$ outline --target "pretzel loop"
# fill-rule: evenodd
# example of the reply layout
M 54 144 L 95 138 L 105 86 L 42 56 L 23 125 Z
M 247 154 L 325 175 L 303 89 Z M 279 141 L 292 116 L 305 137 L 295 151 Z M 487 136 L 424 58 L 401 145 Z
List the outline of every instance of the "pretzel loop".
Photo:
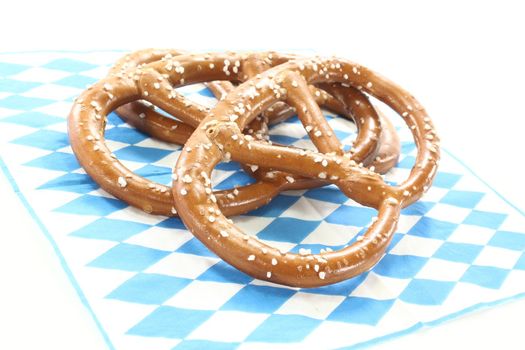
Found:
M 433 179 L 439 157 L 438 139 L 430 120 L 418 102 L 404 90 L 373 72 L 352 62 L 334 59 L 294 60 L 266 71 L 257 78 L 242 84 L 215 107 L 188 141 L 177 163 L 176 170 L 178 179 L 173 182 L 173 193 L 181 218 L 194 235 L 227 262 L 255 277 L 293 286 L 312 287 L 334 283 L 354 276 L 373 266 L 384 253 L 396 227 L 401 208 L 406 206 L 418 199 Z M 339 251 L 303 255 L 282 252 L 244 234 L 224 217 L 217 206 L 206 196 L 207 180 L 213 168 L 224 157 L 244 162 L 258 162 L 272 168 L 293 173 L 319 177 L 335 184 L 347 195 L 361 204 L 377 208 L 379 218 L 370 226 L 363 239 Z M 294 103 L 283 86 L 290 72 L 300 74 L 308 84 L 337 82 L 351 85 L 368 93 L 386 103 L 404 118 L 414 137 L 418 151 L 415 165 L 408 178 L 398 186 L 390 186 L 384 183 L 380 176 L 354 163 L 346 157 L 275 146 L 253 140 L 246 140 L 241 131 L 247 123 L 278 100 Z M 181 178 L 191 178 L 193 183 L 189 186 Z M 249 93 L 253 87 L 257 88 L 257 97 Z M 317 123 L 318 113 L 311 115 Z M 208 148 L 202 146 L 211 142 L 213 146 Z M 233 135 L 244 143 L 235 142 Z M 237 111 L 239 106 L 245 107 L 242 112 Z

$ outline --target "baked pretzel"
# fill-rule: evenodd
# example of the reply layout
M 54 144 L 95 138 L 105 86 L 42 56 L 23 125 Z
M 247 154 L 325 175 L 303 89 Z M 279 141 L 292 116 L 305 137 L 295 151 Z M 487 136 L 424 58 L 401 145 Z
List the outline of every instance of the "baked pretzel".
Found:
M 186 143 L 174 170 L 173 194 L 175 205 L 186 227 L 211 250 L 227 262 L 253 277 L 287 285 L 301 287 L 315 287 L 334 283 L 360 274 L 375 265 L 382 256 L 394 233 L 401 209 L 419 199 L 431 183 L 435 175 L 440 154 L 438 138 L 431 121 L 416 99 L 400 87 L 366 68 L 349 61 L 334 58 L 324 59 L 316 58 L 292 61 L 277 66 L 242 84 L 215 106 Z M 341 250 L 317 253 L 303 252 L 296 254 L 280 251 L 243 232 L 224 216 L 211 193 L 209 177 L 214 167 L 224 158 L 321 179 L 337 185 L 345 194 L 362 205 L 378 209 L 378 215 L 364 235 L 354 243 Z M 402 116 L 412 133 L 418 150 L 416 162 L 407 180 L 396 186 L 390 186 L 376 173 L 359 165 L 347 155 L 315 152 L 295 148 L 273 145 L 246 137 L 242 132 L 246 125 L 269 106 L 278 101 L 285 101 L 296 109 L 303 124 L 322 126 L 324 117 L 309 92 L 307 83 L 334 83 L 350 84 L 381 100 Z M 203 70 L 210 80 L 231 79 L 228 62 L 235 58 L 228 54 L 177 57 L 179 72 L 172 72 L 153 62 L 149 69 L 142 72 L 139 83 L 143 92 L 153 92 L 155 81 L 166 87 L 180 83 L 180 79 L 190 82 L 202 81 Z M 313 142 L 317 145 L 316 139 L 319 135 L 313 134 Z
M 170 84 L 161 89 L 159 81 L 151 82 L 152 91 L 142 89 L 136 84 L 142 75 L 141 71 L 154 64 L 160 65 L 167 71 L 181 71 L 172 59 L 175 55 L 165 54 L 159 62 L 158 55 L 149 53 L 145 60 L 157 61 L 148 65 L 129 63 L 134 60 L 125 60 L 123 64 L 118 64 L 108 77 L 91 87 L 78 98 L 70 114 L 69 121 L 69 133 L 72 147 L 80 163 L 102 188 L 119 198 L 149 213 L 165 215 L 175 215 L 176 211 L 168 187 L 151 182 L 132 173 L 114 157 L 104 143 L 103 138 L 105 115 L 118 106 L 140 99 L 144 99 L 162 106 L 170 113 L 176 115 L 186 123 L 192 125 L 203 119 L 208 110 L 188 100 L 178 99 Z M 282 190 L 319 186 L 322 182 L 318 180 L 314 181 L 302 178 L 293 178 L 287 175 L 277 177 L 272 173 L 272 181 L 261 181 L 242 188 L 215 192 L 213 198 L 219 203 L 226 216 L 247 212 L 267 203 Z M 231 54 L 232 62 L 248 61 L 254 56 L 237 55 Z M 203 74 L 198 81 L 216 80 Z M 167 102 L 154 93 L 164 92 Z M 355 161 L 362 161 L 361 155 L 356 152 Z M 237 69 L 234 80 L 239 81 L 238 74 L 243 70 Z M 206 68 L 213 70 L 212 63 L 208 63 Z M 366 126 L 373 123 L 366 123 L 361 130 L 366 130 Z M 185 129 L 176 127 L 177 133 Z M 375 132 L 379 127 L 375 126 L 371 132 Z M 185 81 L 177 81 L 181 86 Z M 361 118 L 370 118 L 367 114 Z M 203 71 L 202 64 L 198 70 Z M 363 158 L 369 155 L 363 153 Z M 375 118 L 375 125 L 379 124 Z
M 380 173 L 385 173 L 396 164 L 399 157 L 400 149 L 399 139 L 391 122 L 383 116 L 379 115 L 379 122 L 380 128 L 377 127 L 377 118 L 369 118 L 367 113 L 376 114 L 367 98 L 358 91 L 351 88 L 342 89 L 335 84 L 331 86 L 326 84 L 320 89 L 310 85 L 309 87 L 317 103 L 325 107 L 334 113 L 348 117 L 355 122 L 357 127 L 361 130 L 360 124 L 367 124 L 363 131 L 359 133 L 353 151 L 357 158 Z M 157 139 L 170 143 L 183 144 L 194 130 L 186 124 L 164 116 L 151 109 L 152 106 L 136 101 L 120 107 L 115 111 L 122 119 L 139 130 Z M 117 72 L 134 68 L 152 62 L 182 55 L 183 51 L 171 50 L 146 49 L 134 52 L 125 56 L 118 61 L 110 72 Z M 282 102 L 278 101 L 262 114 L 267 118 L 269 124 L 280 122 L 296 114 L 294 109 Z M 244 79 L 248 78 L 270 68 L 270 63 L 256 56 L 251 56 L 243 66 Z M 234 89 L 234 85 L 227 80 L 205 83 L 217 98 L 221 99 Z M 261 129 L 266 129 L 265 123 L 253 123 L 252 127 L 247 130 L 250 134 L 260 135 Z M 287 60 L 299 57 L 294 55 L 271 54 L 280 57 L 279 61 Z M 361 107 L 359 115 L 366 114 L 357 118 L 352 117 L 355 112 L 354 104 Z M 380 142 L 377 142 L 377 132 L 381 133 Z M 326 90 L 336 94 L 337 98 L 332 97 Z M 245 166 L 245 171 L 250 172 L 251 168 Z M 254 130 L 253 126 L 260 126 Z M 184 104 L 193 104 L 189 101 Z

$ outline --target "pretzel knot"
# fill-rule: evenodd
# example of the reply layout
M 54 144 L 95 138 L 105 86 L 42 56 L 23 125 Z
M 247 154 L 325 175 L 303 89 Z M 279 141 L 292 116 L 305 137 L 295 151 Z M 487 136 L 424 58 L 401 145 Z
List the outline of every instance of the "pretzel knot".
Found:
M 334 283 L 360 274 L 375 265 L 385 252 L 397 225 L 401 209 L 417 200 L 432 182 L 439 159 L 439 143 L 432 124 L 425 111 L 411 95 L 391 82 L 368 69 L 346 60 L 317 58 L 293 60 L 275 67 L 242 84 L 214 107 L 188 140 L 176 165 L 173 186 L 174 202 L 181 218 L 190 231 L 210 249 L 235 267 L 257 278 L 296 287 L 315 287 Z M 280 251 L 243 232 L 222 214 L 209 192 L 209 178 L 214 166 L 224 158 L 324 180 L 336 185 L 349 197 L 361 204 L 378 210 L 378 216 L 359 241 L 341 250 L 316 254 L 295 254 Z M 240 131 L 260 113 L 277 101 L 284 101 L 295 108 L 303 124 L 316 124 L 320 133 L 309 134 L 318 149 L 324 146 L 315 139 L 326 131 L 326 121 L 307 87 L 310 83 L 340 83 L 353 86 L 381 100 L 402 116 L 412 132 L 418 151 L 416 162 L 407 180 L 396 186 L 387 185 L 379 175 L 361 166 L 342 152 L 323 153 L 274 145 L 247 137 Z M 337 149 L 338 139 L 331 139 L 330 150 Z M 179 59 L 181 67 L 192 67 L 191 62 Z M 220 66 L 224 67 L 227 63 L 221 61 Z
M 268 61 L 267 54 L 238 55 L 234 54 L 218 55 L 184 56 L 181 52 L 173 50 L 144 50 L 127 55 L 114 66 L 107 77 L 86 91 L 77 99 L 69 118 L 69 133 L 72 147 L 80 163 L 102 188 L 124 201 L 149 213 L 170 216 L 177 215 L 170 188 L 143 178 L 130 171 L 114 157 L 104 143 L 104 121 L 107 114 L 116 108 L 123 119 L 139 129 L 161 140 L 180 144 L 184 144 L 196 127 L 208 115 L 209 109 L 185 98 L 176 92 L 172 87 L 200 81 L 211 82 L 215 76 L 240 82 L 272 66 L 290 60 L 291 56 L 273 54 L 275 59 Z M 358 135 L 352 153 L 352 159 L 374 167 L 379 171 L 385 172 L 396 163 L 399 152 L 399 141 L 393 127 L 385 118 L 379 117 L 364 94 L 351 87 L 333 86 L 322 86 L 326 91 L 309 86 L 319 104 L 324 105 L 338 113 L 358 120 Z M 281 191 L 288 189 L 300 189 L 316 187 L 327 183 L 323 180 L 273 171 L 247 162 L 244 168 L 258 179 L 256 183 L 229 190 L 212 192 L 214 199 L 226 215 L 242 214 L 266 204 Z M 295 110 L 283 104 L 276 104 L 265 111 L 265 117 L 251 121 L 247 130 L 252 138 L 263 139 L 267 133 L 266 117 L 275 122 L 295 114 Z M 325 131 L 323 136 L 318 136 L 316 144 L 322 152 L 339 151 L 340 145 L 333 136 L 328 136 L 329 126 L 321 124 Z M 233 90 L 234 86 L 227 81 L 209 83 L 209 87 L 218 94 L 224 94 Z M 141 99 L 155 104 L 180 120 L 168 118 L 137 102 L 127 103 Z M 219 63 L 232 62 L 219 70 Z M 185 66 L 180 65 L 179 58 L 184 58 Z M 318 129 L 310 128 L 312 133 L 317 133 Z M 193 77 L 187 76 L 193 70 Z M 330 91 L 335 97 L 326 93 Z

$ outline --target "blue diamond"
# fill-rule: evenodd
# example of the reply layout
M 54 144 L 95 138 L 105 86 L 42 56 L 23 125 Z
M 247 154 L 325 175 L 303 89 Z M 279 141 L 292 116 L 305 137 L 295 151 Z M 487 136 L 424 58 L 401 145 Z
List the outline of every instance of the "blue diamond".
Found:
M 110 269 L 115 269 L 129 271 L 141 271 L 160 260 L 169 254 L 169 252 L 140 246 L 123 243 L 121 243 L 107 251 L 88 264 L 88 266 Z
M 226 171 L 242 171 L 241 165 L 237 162 L 229 161 L 231 162 L 222 162 L 216 165 L 215 168 L 216 169 Z
M 333 321 L 338 321 L 350 323 L 372 325 L 376 325 L 391 308 L 395 300 L 378 300 L 369 298 L 357 297 L 353 297 L 351 296 L 346 299 L 329 315 L 327 319 Z
M 126 123 L 119 117 L 117 113 L 113 112 L 111 112 L 107 117 L 107 124 L 109 125 L 118 126 Z
M 181 218 L 175 217 L 171 217 L 158 223 L 156 226 L 164 228 L 170 228 L 177 229 L 186 230 L 186 227 L 180 219 Z
M 342 204 L 348 201 L 348 197 L 341 191 L 335 186 L 328 186 L 326 187 L 322 187 L 309 190 L 304 194 L 305 197 L 327 202 L 335 203 L 338 204 Z
M 59 132 L 51 130 L 41 129 L 30 134 L 23 136 L 11 141 L 12 143 L 17 144 L 23 145 L 54 151 L 69 145 L 68 137 L 66 133 Z
M 250 212 L 244 215 L 254 216 L 269 217 L 277 217 L 298 201 L 300 197 L 295 196 L 283 195 L 279 195 L 272 200 L 270 205 L 266 205 L 256 210 Z
M 172 170 L 167 167 L 162 167 L 149 164 L 135 171 L 136 174 L 149 180 L 155 182 L 162 184 L 171 186 L 172 178 Z
M 215 190 L 221 190 L 230 189 L 236 187 L 243 186 L 255 183 L 256 180 L 243 171 L 237 171 L 214 187 Z
M 416 145 L 411 141 L 407 141 L 409 142 L 401 142 L 401 154 L 405 154 L 406 155 L 410 153 L 416 149 Z
M 445 260 L 457 262 L 468 263 L 472 263 L 479 254 L 484 247 L 472 244 L 462 243 L 445 242 L 436 252 L 433 257 Z
M 215 96 L 210 89 L 206 88 L 199 90 L 197 93 L 203 96 L 209 97 L 211 98 L 215 98 Z
M 451 190 L 442 198 L 441 202 L 452 205 L 465 208 L 474 208 L 479 202 L 485 194 L 484 193 L 468 191 L 461 191 Z
M 395 166 L 399 168 L 410 169 L 414 166 L 416 158 L 413 156 L 407 156 L 405 157 Z
M 38 189 L 48 189 L 64 191 L 78 193 L 82 193 L 82 194 L 90 192 L 100 187 L 91 179 L 91 177 L 85 174 L 72 173 L 68 173 L 64 175 L 54 179 L 38 187 Z
M 147 136 L 133 128 L 123 127 L 115 127 L 106 131 L 104 135 L 106 139 L 120 142 L 130 144 L 135 144 L 140 142 L 147 138 Z
M 139 233 L 151 227 L 150 225 L 129 221 L 119 220 L 113 219 L 101 218 L 71 233 L 70 235 L 78 237 L 107 240 L 116 241 L 123 241 L 134 235 Z
M 430 209 L 435 206 L 435 202 L 418 201 L 417 202 L 412 204 L 401 211 L 402 215 L 415 215 L 422 216 L 426 214 Z
M 275 241 L 299 243 L 318 227 L 321 222 L 319 221 L 309 221 L 292 218 L 286 218 L 278 217 L 256 235 L 262 239 Z
M 179 338 L 184 338 L 213 315 L 213 311 L 183 309 L 167 306 L 161 306 L 154 311 L 127 332 L 127 334 L 152 337 Z
M 285 343 L 300 342 L 316 328 L 320 325 L 322 321 L 308 317 L 296 315 L 278 315 L 274 314 L 268 318 L 248 336 L 247 341 L 254 342 Z M 273 347 L 269 346 L 267 347 L 270 349 Z
M 339 140 L 343 140 L 351 135 L 355 134 L 352 132 L 348 132 L 340 130 L 335 129 L 334 132 L 334 133 Z
M 30 111 L 32 112 L 27 112 L 5 118 L 1 119 L 0 121 L 5 122 L 16 124 L 24 125 L 35 128 L 40 128 L 66 121 L 62 118 L 61 118 L 41 113 Z
M 82 75 L 73 75 L 66 77 L 55 82 L 53 83 L 55 84 L 82 89 L 84 89 L 88 86 L 93 84 L 98 81 L 97 80 L 97 79 L 90 77 Z
M 399 298 L 404 301 L 409 303 L 421 305 L 441 305 L 445 300 L 455 286 L 455 282 L 449 282 L 421 279 L 412 279 Z
M 454 231 L 458 225 L 456 224 L 427 217 L 422 217 L 410 230 L 408 234 L 422 237 L 439 239 L 444 240 L 448 238 Z
M 251 285 L 247 285 L 242 289 L 220 308 L 223 310 L 230 310 L 260 313 L 272 313 L 275 311 L 291 297 L 297 291 L 284 288 L 280 288 L 265 286 Z
M 460 281 L 475 284 L 487 288 L 495 289 L 499 289 L 508 275 L 509 270 L 488 266 L 478 266 L 474 265 L 469 267 L 469 268 L 462 277 Z
M 189 279 L 180 278 L 157 274 L 139 273 L 126 281 L 116 289 L 109 294 L 106 298 L 120 300 L 128 302 L 147 304 L 161 304 L 187 286 L 192 281 Z
M 165 157 L 171 153 L 171 151 L 148 147 L 129 146 L 114 152 L 117 158 L 119 159 L 138 162 L 149 163 L 153 163 Z
M 75 73 L 92 69 L 98 66 L 85 62 L 66 58 L 57 59 L 52 61 L 48 63 L 43 66 L 45 68 L 60 70 L 71 72 Z
M 11 63 L 0 62 L 0 77 L 4 77 L 17 74 L 29 68 L 30 68 L 30 66 Z
M 525 253 L 523 253 L 521 257 L 519 259 L 514 267 L 516 269 L 521 270 L 525 270 Z
M 27 97 L 19 95 L 12 95 L 0 100 L 0 107 L 12 109 L 16 109 L 28 111 L 50 104 L 56 101 L 53 100 L 33 97 Z
M 291 137 L 283 135 L 271 135 L 270 138 L 271 141 L 277 144 L 289 146 L 290 145 L 298 140 L 298 138 Z
M 54 210 L 61 212 L 82 215 L 88 215 L 105 216 L 110 214 L 115 211 L 125 208 L 128 205 L 122 201 L 116 199 L 90 195 L 86 194 Z
M 59 152 L 55 152 L 48 155 L 35 159 L 24 164 L 24 165 L 28 166 L 60 171 L 72 171 L 81 168 L 77 161 L 74 155 L 67 153 Z
M 343 205 L 342 205 L 329 215 L 325 220 L 330 223 L 338 224 L 343 225 L 347 225 L 361 227 L 369 224 L 371 220 L 378 213 L 372 208 Z
M 212 252 L 202 243 L 196 238 L 192 238 L 178 249 L 175 251 L 182 253 L 197 255 L 199 256 L 216 257 L 216 255 Z
M 240 344 L 238 343 L 228 343 L 212 341 L 204 340 L 184 340 L 178 344 L 171 350 L 200 350 L 204 349 L 217 350 L 233 350 L 238 348 Z
M 202 274 L 197 278 L 198 280 L 219 282 L 230 283 L 247 284 L 253 280 L 253 278 L 246 274 L 233 267 L 222 260 L 219 261 L 219 262 L 211 267 Z
M 420 257 L 408 255 L 400 255 L 388 254 L 382 258 L 379 262 L 373 269 L 374 272 L 380 275 L 395 278 L 405 279 L 414 277 L 426 263 L 429 259 Z
M 475 225 L 488 228 L 497 229 L 503 222 L 507 216 L 507 214 L 503 214 L 483 211 L 473 210 L 470 214 L 464 221 L 465 224 Z
M 33 88 L 41 85 L 40 83 L 20 81 L 18 80 L 4 79 L 0 79 L 0 92 L 21 93 L 25 92 Z
M 453 187 L 460 179 L 461 175 L 450 173 L 442 172 L 438 172 L 434 179 L 433 184 L 433 186 L 449 189 Z
M 525 251 L 525 234 L 521 233 L 502 231 L 497 231 L 491 239 L 487 245 L 498 247 L 514 250 L 521 251 Z

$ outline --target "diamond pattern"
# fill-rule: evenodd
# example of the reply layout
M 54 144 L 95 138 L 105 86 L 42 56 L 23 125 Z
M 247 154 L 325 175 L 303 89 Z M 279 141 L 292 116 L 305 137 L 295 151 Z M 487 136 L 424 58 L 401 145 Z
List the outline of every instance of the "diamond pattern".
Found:
M 467 224 L 496 229 L 502 224 L 505 219 L 507 215 L 505 214 L 489 212 L 483 211 L 473 210 L 470 214 L 465 220 L 464 223 Z
M 126 271 L 140 271 L 160 260 L 169 254 L 168 252 L 129 244 L 119 244 L 101 255 L 91 262 L 90 261 L 89 266 L 101 268 L 125 270 Z
M 59 117 L 54 116 L 38 112 L 28 112 L 22 113 L 9 117 L 1 119 L 2 122 L 6 122 L 15 124 L 24 125 L 35 128 L 42 128 L 51 125 L 59 123 L 64 121 L 64 119 Z
M 452 290 L 455 284 L 454 282 L 439 281 L 420 279 L 413 279 L 400 296 L 400 299 L 406 302 L 422 305 L 439 305 L 443 303 Z
M 53 100 L 49 99 L 40 98 L 32 97 L 27 97 L 20 95 L 12 95 L 0 100 L 0 107 L 4 108 L 13 109 L 24 111 L 28 111 L 48 105 L 54 102 Z
M 105 216 L 110 214 L 127 206 L 128 205 L 116 199 L 98 196 L 95 196 L 86 194 L 56 209 L 56 211 L 75 214 L 86 215 L 92 215 Z
M 119 159 L 137 162 L 144 163 L 153 163 L 167 156 L 170 152 L 166 150 L 157 149 L 148 147 L 129 146 L 119 150 L 113 153 L 117 156 L 118 160 Z
M 73 73 L 77 73 L 83 71 L 89 70 L 98 66 L 96 65 L 78 60 L 76 60 L 65 58 L 60 58 L 62 59 L 57 59 L 49 62 L 42 67 L 53 69 L 65 71 Z
M 9 143 L 0 139 L 0 150 L 8 149 L 10 154 L 0 154 L 14 176 L 17 187 L 47 228 L 61 255 L 82 287 L 87 300 L 114 344 L 133 344 L 137 348 L 151 349 L 160 344 L 167 349 L 231 349 L 239 347 L 284 348 L 310 348 L 321 334 L 337 334 L 342 330 L 351 334 L 341 346 L 350 346 L 417 327 L 418 322 L 437 320 L 486 301 L 483 296 L 490 295 L 492 300 L 508 298 L 525 290 L 525 285 L 515 282 L 516 273 L 525 272 L 525 232 L 521 232 L 523 216 L 507 205 L 493 203 L 494 194 L 451 157 L 444 154 L 434 185 L 420 201 L 405 209 L 386 255 L 370 272 L 328 287 L 305 289 L 290 288 L 256 280 L 220 260 L 188 232 L 179 219 L 148 216 L 105 193 L 81 168 L 68 146 L 66 121 L 73 96 L 107 72 L 97 54 L 69 54 L 65 57 L 50 55 L 48 61 L 24 65 L 0 61 L 0 104 L 2 129 L 14 131 Z M 341 248 L 355 241 L 377 213 L 350 200 L 331 184 L 321 188 L 283 193 L 266 206 L 233 220 L 236 224 L 261 239 L 284 250 Z M 112 112 L 108 117 L 106 137 L 115 154 L 140 175 L 158 183 L 169 184 L 179 148 L 156 142 L 126 125 Z M 270 129 L 272 141 L 301 147 L 313 147 L 296 116 Z M 220 163 L 214 173 L 215 188 L 221 189 L 253 182 L 236 162 Z M 415 159 L 415 145 L 403 138 L 401 162 L 385 177 L 392 182 L 400 181 L 407 175 Z M 335 133 L 348 147 L 355 135 L 355 126 L 342 118 L 328 116 Z M 209 91 L 201 86 L 188 86 L 180 91 L 188 97 L 212 105 L 214 101 Z M 425 308 L 425 316 L 406 311 Z M 34 174 L 48 176 L 37 181 L 27 174 Z
M 8 79 L 0 79 L 0 92 L 22 93 L 41 85 L 38 83 L 21 81 Z
M 68 173 L 64 175 L 53 179 L 42 185 L 37 188 L 40 189 L 48 189 L 64 191 L 86 194 L 100 187 L 86 174 L 72 173 Z
M 54 151 L 69 145 L 67 134 L 50 130 L 41 129 L 33 133 L 16 139 L 11 142 L 18 144 L 25 145 L 42 149 Z
M 328 320 L 370 325 L 376 325 L 388 311 L 392 307 L 394 300 L 377 300 L 369 298 L 355 297 L 349 297 L 342 302 L 337 309 L 329 315 Z
M 30 66 L 5 62 L 0 62 L 0 77 L 8 77 L 8 76 L 17 74 L 26 70 L 30 67 Z
M 439 258 L 446 260 L 455 262 L 472 263 L 484 247 L 476 245 L 464 243 L 445 242 L 439 249 L 435 254 L 434 257 Z
M 59 152 L 55 152 L 45 156 L 35 159 L 24 164 L 31 167 L 35 167 L 52 170 L 65 171 L 72 171 L 78 169 L 80 166 L 77 161 L 74 155 L 67 153 Z
M 517 233 L 515 232 L 499 231 L 494 234 L 488 243 L 489 245 L 513 250 L 521 251 L 525 251 L 525 234 Z
M 96 239 L 110 240 L 120 242 L 151 227 L 145 224 L 113 219 L 101 218 L 71 233 L 72 236 Z
M 461 279 L 462 282 L 467 282 L 475 284 L 487 288 L 497 289 L 502 285 L 509 272 L 509 270 L 502 269 L 494 267 L 486 266 L 477 266 L 473 265 L 464 274 Z
M 154 337 L 179 338 L 184 338 L 205 321 L 213 314 L 213 311 L 197 310 L 185 309 L 166 306 L 161 306 L 128 331 L 129 334 L 136 335 Z
M 271 313 L 275 311 L 296 292 L 290 289 L 253 285 L 247 285 L 230 299 L 226 304 L 221 307 L 222 310 L 230 310 L 261 313 Z M 258 299 L 257 303 L 252 302 Z
M 162 275 L 140 273 L 125 282 L 107 296 L 107 298 L 116 299 L 130 302 L 148 304 L 161 304 L 189 284 L 191 280 Z

